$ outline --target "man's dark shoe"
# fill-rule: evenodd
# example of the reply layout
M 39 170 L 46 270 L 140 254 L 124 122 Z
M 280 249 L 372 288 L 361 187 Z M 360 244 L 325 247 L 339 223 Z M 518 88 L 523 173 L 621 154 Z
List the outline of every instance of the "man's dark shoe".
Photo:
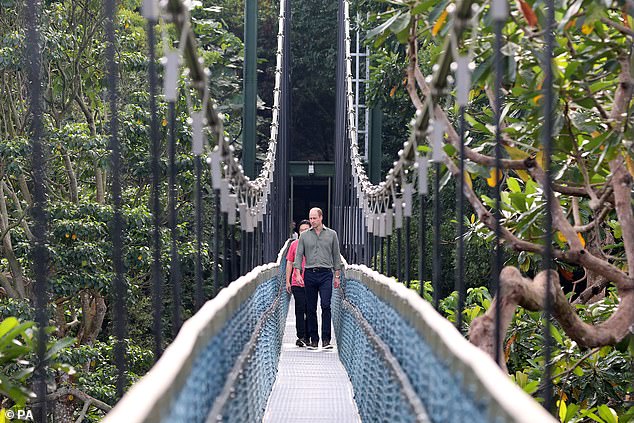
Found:
M 296 342 L 296 345 L 299 347 L 306 347 L 306 343 L 303 339 L 299 339 L 299 337 Z
M 325 350 L 331 350 L 335 347 L 329 342 L 323 342 L 322 347 Z
M 317 350 L 318 348 L 318 342 L 314 341 L 307 345 L 307 349 L 310 350 Z

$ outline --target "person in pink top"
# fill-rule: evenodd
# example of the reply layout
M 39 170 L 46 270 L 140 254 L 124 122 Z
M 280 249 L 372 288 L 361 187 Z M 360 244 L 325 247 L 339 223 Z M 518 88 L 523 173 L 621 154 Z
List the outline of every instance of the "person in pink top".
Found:
M 300 347 L 305 347 L 307 343 L 306 310 L 306 300 L 303 280 L 297 281 L 293 271 L 293 263 L 295 259 L 296 251 L 299 239 L 296 239 L 290 244 L 286 258 L 287 259 L 286 270 L 286 289 L 289 294 L 292 293 L 295 303 L 296 328 L 297 338 L 296 345 Z M 299 225 L 299 231 L 300 235 L 311 227 L 309 220 L 302 220 Z M 305 266 L 305 257 L 302 262 L 302 274 Z

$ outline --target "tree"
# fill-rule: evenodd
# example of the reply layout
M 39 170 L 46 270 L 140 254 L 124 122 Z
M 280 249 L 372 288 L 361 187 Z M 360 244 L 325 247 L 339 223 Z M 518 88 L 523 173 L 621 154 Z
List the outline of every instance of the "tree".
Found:
M 104 98 L 105 55 L 102 2 L 90 0 L 62 0 L 43 3 L 40 27 L 43 43 L 44 115 L 49 223 L 49 312 L 53 339 L 74 339 L 74 345 L 61 353 L 65 362 L 75 365 L 76 375 L 55 371 L 49 385 L 49 399 L 54 404 L 55 421 L 96 420 L 118 399 L 114 390 L 116 371 L 111 345 L 112 318 L 109 312 L 113 277 L 109 223 L 112 216 L 108 140 L 108 107 Z M 150 116 L 148 111 L 146 21 L 140 14 L 140 0 L 118 1 L 116 28 L 119 94 L 118 101 L 122 158 L 125 281 L 129 291 L 130 339 L 126 341 L 129 360 L 127 379 L 130 384 L 148 370 L 153 360 L 153 335 L 148 329 L 152 319 L 150 279 L 152 220 L 150 206 L 151 179 L 148 132 Z M 33 180 L 31 175 L 27 91 L 23 62 L 24 30 L 24 2 L 0 1 L 0 36 L 3 40 L 0 56 L 0 232 L 0 317 L 17 316 L 32 321 L 31 214 Z M 211 72 L 214 101 L 227 104 L 240 88 L 236 65 L 241 63 L 242 42 L 223 26 L 216 12 L 196 6 L 192 11 L 192 28 L 201 39 L 200 55 Z M 184 95 L 177 105 L 178 225 L 178 245 L 183 278 L 193 279 L 196 253 L 193 212 L 194 162 L 191 152 L 188 105 Z M 169 274 L 169 232 L 161 227 L 163 275 Z M 194 310 L 193 291 L 186 287 L 180 307 L 187 318 Z M 166 345 L 172 338 L 168 316 L 171 304 L 165 299 L 162 338 Z M 161 158 L 161 204 L 166 204 L 166 161 Z M 202 176 L 205 198 L 211 191 L 206 166 Z M 204 239 L 210 239 L 210 216 L 204 216 Z M 203 241 L 203 267 L 210 268 L 207 243 Z M 174 39 L 172 25 L 163 28 L 168 39 Z M 159 115 L 165 115 L 166 103 L 159 101 Z M 163 227 L 167 219 L 164 209 L 158 215 Z M 162 132 L 165 136 L 167 121 L 160 118 Z M 213 295 L 208 285 L 205 290 L 206 298 Z M 234 122 L 230 117 L 226 122 L 231 129 Z
M 567 334 L 582 348 L 614 345 L 627 336 L 634 321 L 634 218 L 632 210 L 632 180 L 634 173 L 631 114 L 632 81 L 629 51 L 632 46 L 632 18 L 619 2 L 596 3 L 589 0 L 557 1 L 554 56 L 554 151 L 552 159 L 553 191 L 551 212 L 554 229 L 553 253 L 557 267 L 566 271 L 579 268 L 588 284 L 574 302 L 585 303 L 609 286 L 615 286 L 621 302 L 608 319 L 592 324 L 583 322 L 561 287 L 559 275 L 553 270 L 549 279 L 544 271 L 531 278 L 516 267 L 505 267 L 500 275 L 502 313 L 502 327 L 506 328 L 518 304 L 529 310 L 544 309 L 546 280 L 550 280 L 554 316 Z M 542 215 L 546 212 L 543 187 L 547 184 L 543 148 L 541 140 L 544 68 L 540 63 L 544 45 L 545 13 L 542 6 L 521 0 L 513 7 L 504 28 L 504 60 L 502 141 L 504 150 L 502 178 L 496 178 L 494 169 L 493 74 L 493 30 L 487 6 L 478 6 L 477 32 L 468 25 L 470 2 L 458 3 L 450 15 L 447 2 L 390 2 L 397 6 L 383 14 L 386 23 L 373 32 L 383 35 L 394 33 L 401 42 L 407 44 L 407 90 L 416 109 L 424 108 L 423 99 L 434 95 L 419 66 L 420 50 L 425 49 L 435 63 L 451 63 L 450 37 L 454 37 L 459 51 L 472 50 L 476 66 L 472 78 L 471 103 L 467 117 L 470 127 L 466 151 L 468 180 L 478 177 L 488 180 L 490 186 L 502 183 L 502 241 L 507 248 L 523 254 L 522 269 L 526 271 L 540 265 L 544 248 Z M 452 124 L 457 110 L 452 98 L 434 99 L 435 106 L 431 113 L 433 120 L 446 124 L 446 168 L 456 178 L 459 174 L 456 163 L 460 139 Z M 465 195 L 480 221 L 471 229 L 487 236 L 495 229 L 494 205 L 485 193 L 476 192 L 468 182 L 465 187 Z M 492 355 L 503 346 L 494 342 L 494 306 L 471 326 L 470 340 Z

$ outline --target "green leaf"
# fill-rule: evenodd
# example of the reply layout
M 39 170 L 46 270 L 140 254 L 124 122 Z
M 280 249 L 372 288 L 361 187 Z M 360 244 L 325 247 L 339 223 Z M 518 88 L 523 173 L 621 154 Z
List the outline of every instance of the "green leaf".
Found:
M 596 410 L 593 408 L 589 410 L 584 410 L 581 412 L 582 416 L 591 418 L 593 420 L 596 422 L 601 423 L 606 423 L 605 421 L 595 414 L 594 414 L 593 410 Z
M 570 20 L 573 16 L 577 14 L 584 0 L 576 0 L 572 5 L 568 6 L 565 14 L 559 22 L 557 29 L 558 32 L 563 30 L 565 26 Z
M 568 409 L 567 408 L 566 403 L 564 400 L 560 400 L 559 402 L 558 400 L 559 412 L 559 418 L 561 422 L 564 422 L 568 421 L 566 419 Z
M 47 352 L 46 357 L 47 360 L 51 359 L 57 355 L 61 350 L 71 345 L 75 342 L 75 338 L 64 338 L 60 340 L 59 340 L 53 345 L 51 346 Z
M 521 192 L 521 188 L 518 181 L 514 178 L 512 177 L 508 177 L 507 180 L 507 184 L 510 190 L 515 193 Z
M 563 343 L 562 342 L 562 336 L 558 329 L 553 325 L 549 323 L 549 327 L 551 335 L 555 341 L 559 344 Z
M 395 14 L 386 21 L 377 27 L 371 30 L 366 33 L 366 39 L 371 39 L 378 35 L 382 34 L 389 29 L 392 24 L 400 17 L 402 13 L 401 11 L 397 11 Z
M 509 195 L 511 201 L 511 205 L 516 208 L 517 211 L 521 212 L 525 212 L 527 208 L 526 207 L 526 196 L 524 193 L 518 192 L 514 192 Z
M 523 388 L 523 389 L 527 394 L 531 395 L 535 393 L 538 390 L 539 386 L 539 382 L 537 379 L 526 384 Z
M 563 422 L 568 422 L 575 417 L 575 416 L 579 410 L 580 406 L 574 403 L 570 403 L 567 407 L 567 413 L 565 414 Z
M 447 155 L 447 156 L 452 157 L 456 154 L 457 154 L 457 149 L 451 144 L 445 144 L 443 147 L 443 149 Z
M 493 56 L 491 55 L 478 65 L 474 71 L 472 75 L 473 86 L 483 85 L 484 80 L 487 78 L 492 66 L 493 62 Z
M 390 24 L 389 28 L 394 34 L 398 34 L 408 29 L 410 24 L 411 18 L 410 12 L 408 11 L 406 12 L 397 14 L 397 18 Z
M 12 329 L 19 324 L 19 322 L 17 318 L 13 317 L 9 317 L 5 319 L 0 324 L 0 337 L 4 336 L 6 334 Z
M 618 423 L 618 417 L 613 409 L 604 404 L 598 407 L 598 412 L 602 419 L 603 418 L 606 423 Z
M 411 13 L 414 15 L 420 14 L 427 11 L 430 8 L 437 3 L 437 0 L 427 0 L 417 4 L 413 9 L 412 7 Z

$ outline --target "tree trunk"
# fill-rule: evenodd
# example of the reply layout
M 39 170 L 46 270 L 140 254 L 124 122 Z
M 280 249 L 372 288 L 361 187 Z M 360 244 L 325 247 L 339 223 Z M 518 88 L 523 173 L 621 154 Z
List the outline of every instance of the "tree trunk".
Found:
M 67 150 L 63 148 L 62 151 L 66 172 L 69 180 L 69 190 L 72 202 L 76 204 L 79 202 L 78 193 L 78 186 L 76 177 L 74 169 L 73 169 L 71 160 Z
M 76 101 L 83 113 L 89 128 L 92 137 L 97 137 L 97 131 L 95 121 L 92 113 L 83 98 L 82 93 L 78 93 L 75 97 Z M 96 201 L 100 204 L 105 204 L 105 198 L 104 189 L 105 187 L 104 174 L 97 160 L 95 162 L 95 172 L 96 194 Z
M 20 190 L 23 196 L 29 207 L 33 207 L 33 202 L 32 197 L 30 193 L 25 175 L 23 173 L 18 176 L 18 181 L 20 188 Z
M 65 302 L 63 299 L 55 300 L 55 318 L 57 329 L 57 335 L 61 338 L 65 337 L 67 332 L 67 328 L 66 321 L 64 303 Z
M 104 185 L 105 187 L 104 178 L 104 173 L 99 166 L 98 162 L 95 162 L 96 187 L 96 199 L 97 203 L 101 204 L 105 204 L 105 200 Z
M 24 212 L 20 203 L 20 200 L 15 192 L 4 182 L 2 182 L 5 188 L 9 193 L 15 205 L 16 210 L 19 216 L 23 216 Z M 32 241 L 34 237 L 29 227 L 28 223 L 26 219 L 22 219 L 20 223 L 24 230 L 26 236 L 29 241 Z
M 26 298 L 25 282 L 20 264 L 13 250 L 11 241 L 10 232 L 5 235 L 2 241 L 4 256 L 8 261 L 13 280 L 13 285 L 20 298 Z M 4 182 L 0 184 L 0 231 L 3 232 L 8 226 L 8 214 L 6 204 L 6 200 L 4 192 Z
M 96 339 L 101 329 L 102 325 L 107 309 L 103 296 L 98 291 L 90 289 L 92 290 L 83 290 L 80 294 L 82 307 L 83 323 L 78 335 L 78 342 L 81 344 L 92 345 Z
M 12 285 L 8 278 L 7 278 L 5 274 L 1 273 L 0 274 L 0 285 L 4 290 L 6 295 L 11 298 L 21 298 L 20 294 L 17 291 Z

